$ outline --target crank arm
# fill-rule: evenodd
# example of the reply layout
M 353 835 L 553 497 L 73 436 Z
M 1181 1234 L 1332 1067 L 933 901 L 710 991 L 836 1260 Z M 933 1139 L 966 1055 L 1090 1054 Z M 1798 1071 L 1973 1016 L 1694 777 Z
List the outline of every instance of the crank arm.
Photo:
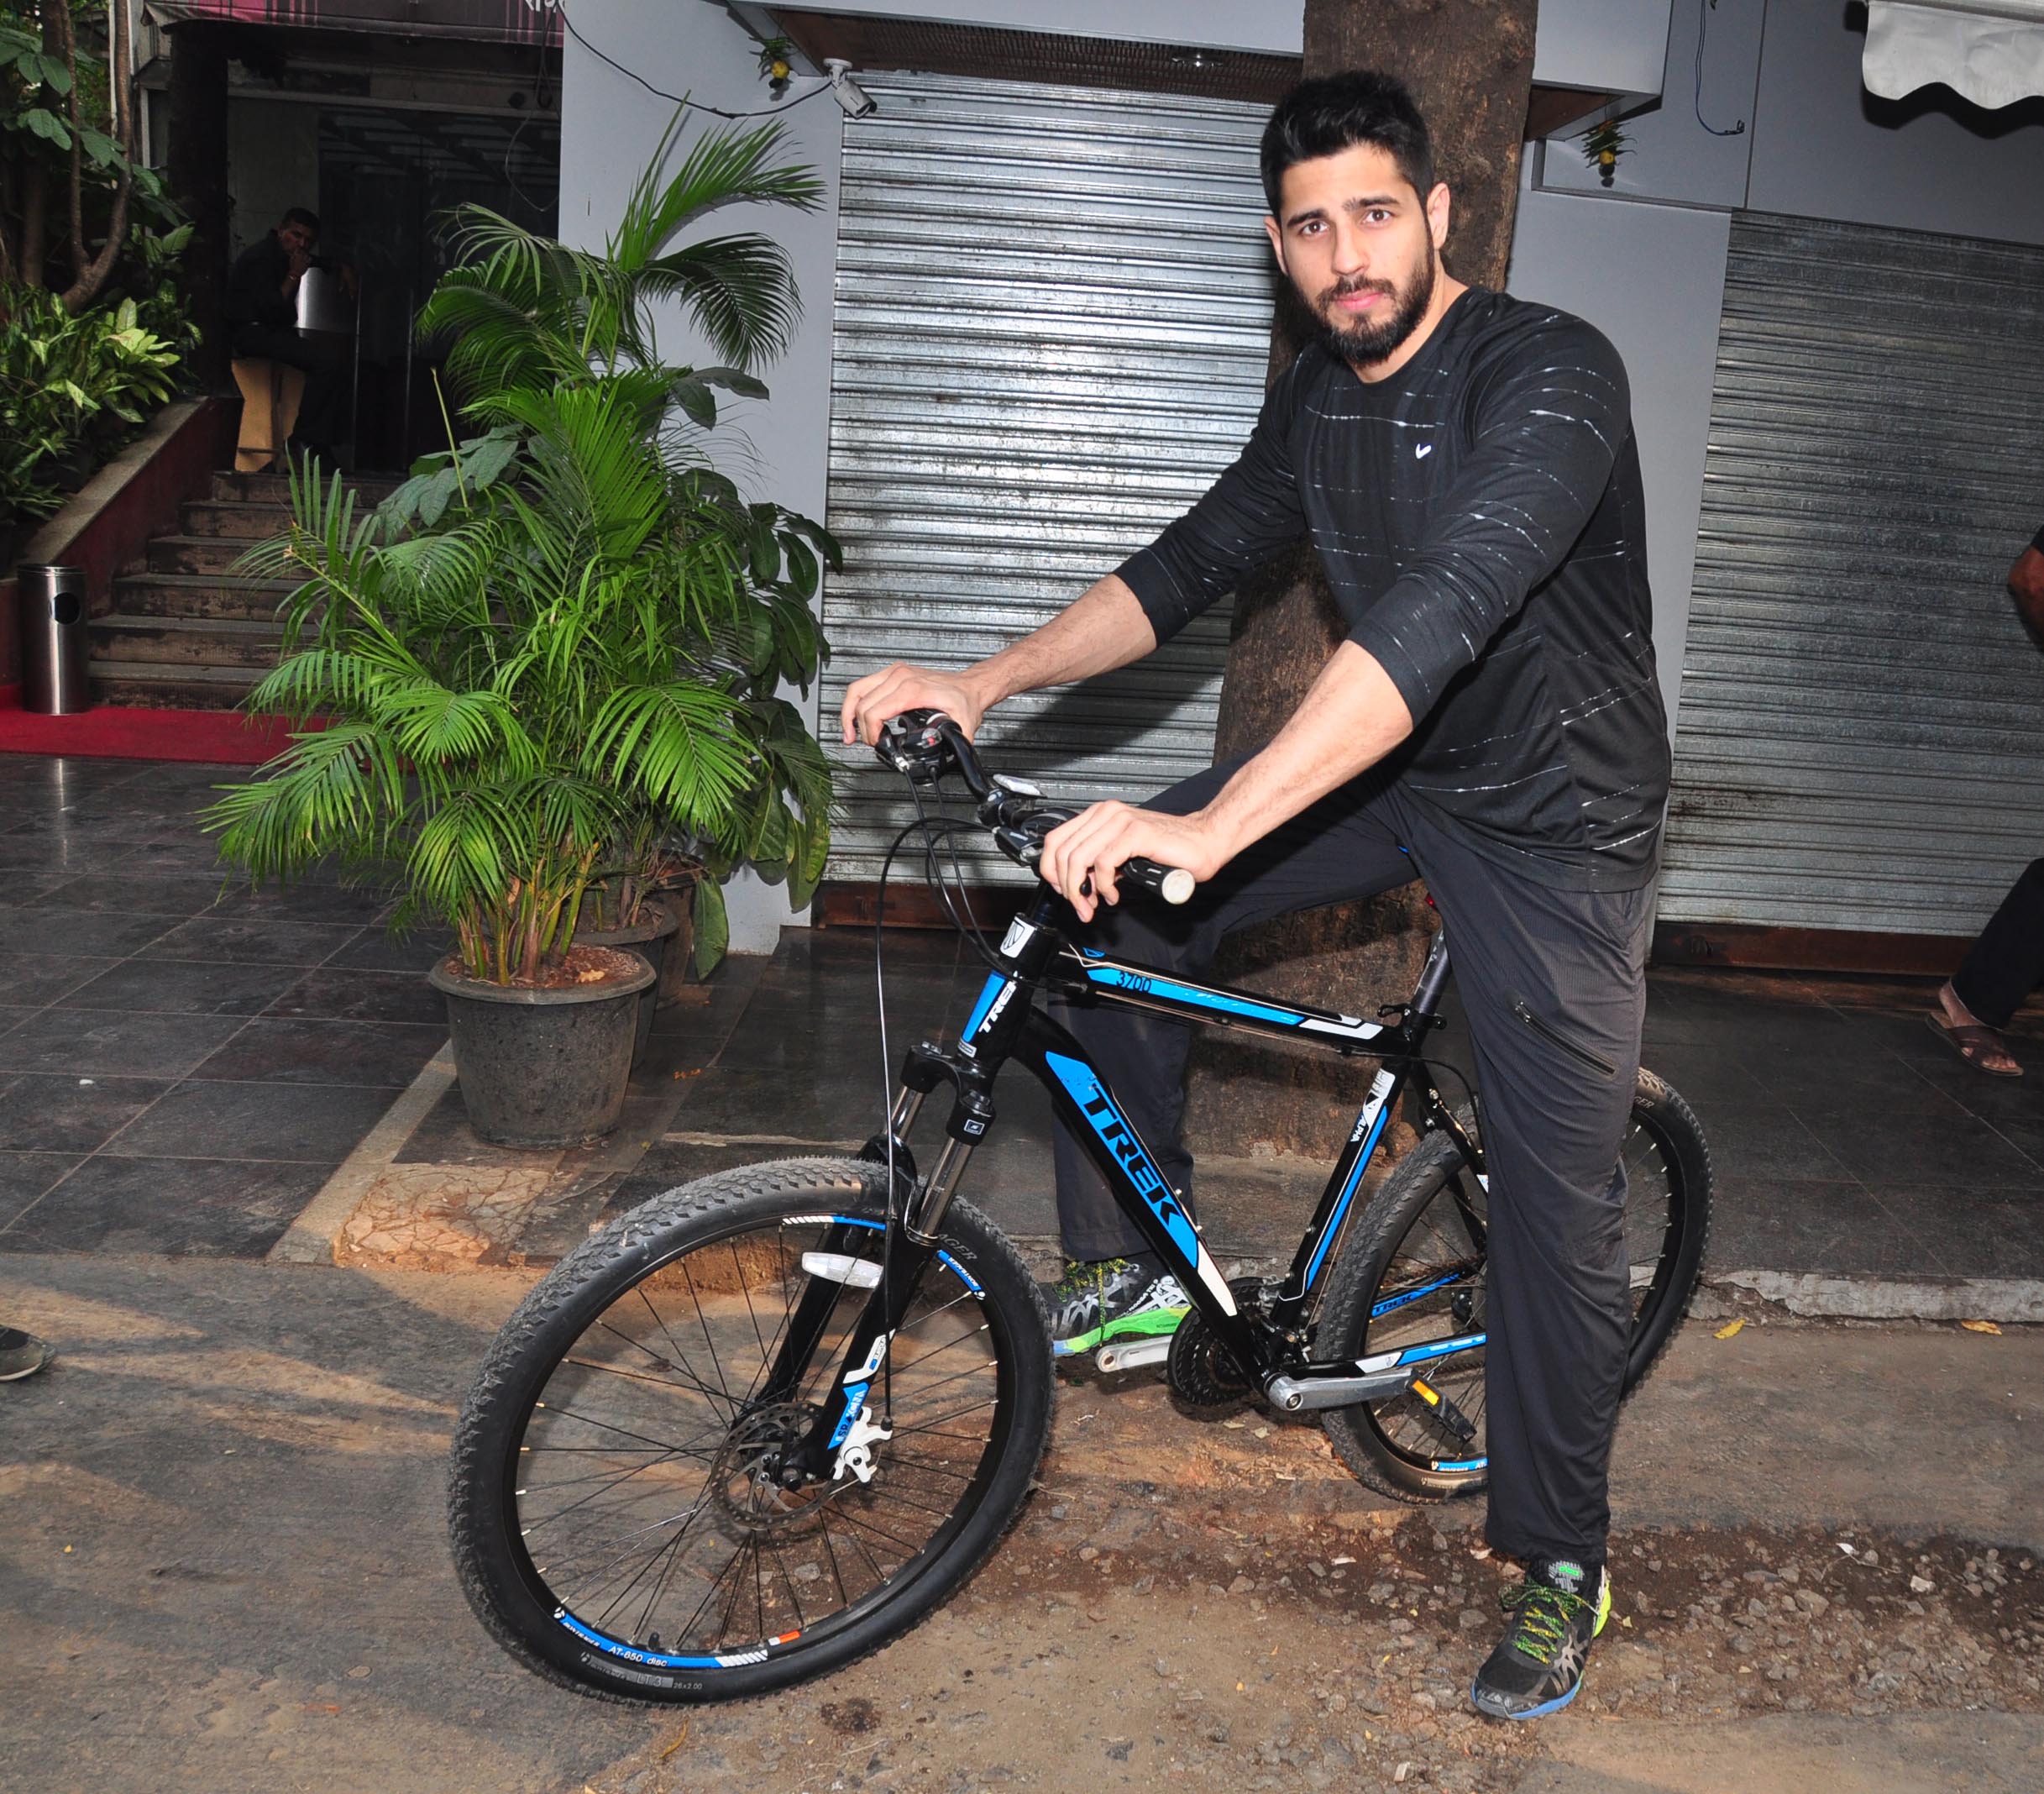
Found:
M 1095 1368 L 1104 1373 L 1124 1372 L 1165 1361 L 1168 1357 L 1171 1347 L 1170 1335 L 1157 1338 L 1142 1338 L 1114 1343 L 1099 1347 L 1094 1354 Z
M 1343 1362 L 1305 1366 L 1294 1372 L 1279 1373 L 1266 1382 L 1264 1393 L 1275 1408 L 1287 1413 L 1326 1409 L 1391 1398 L 1412 1390 L 1428 1366 L 1444 1357 L 1482 1348 L 1488 1335 L 1478 1332 Z

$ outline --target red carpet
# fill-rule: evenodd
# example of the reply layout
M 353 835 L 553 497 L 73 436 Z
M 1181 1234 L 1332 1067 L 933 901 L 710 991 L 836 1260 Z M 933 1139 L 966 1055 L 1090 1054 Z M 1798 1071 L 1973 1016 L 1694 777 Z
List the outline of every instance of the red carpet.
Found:
M 258 765 L 290 744 L 290 732 L 280 718 L 252 719 L 238 712 L 105 706 L 72 716 L 44 716 L 12 707 L 0 696 L 0 753 L 113 758 L 155 761 Z

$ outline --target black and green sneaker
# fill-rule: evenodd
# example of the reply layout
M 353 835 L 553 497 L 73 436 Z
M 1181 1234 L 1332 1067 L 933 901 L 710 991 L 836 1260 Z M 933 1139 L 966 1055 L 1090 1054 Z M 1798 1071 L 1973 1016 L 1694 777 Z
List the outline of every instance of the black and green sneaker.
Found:
M 1189 1310 L 1189 1301 L 1175 1276 L 1141 1256 L 1087 1262 L 1070 1260 L 1060 1281 L 1042 1288 L 1051 1314 L 1054 1356 L 1065 1356 L 1088 1351 L 1121 1338 L 1166 1336 L 1175 1332 Z
M 1524 1582 L 1504 1592 L 1502 1604 L 1514 1617 L 1507 1631 L 1478 1672 L 1470 1693 L 1476 1709 L 1487 1717 L 1515 1720 L 1534 1718 L 1564 1707 L 1579 1692 L 1589 1648 L 1607 1622 L 1611 1603 L 1609 1577 L 1601 1564 L 1590 1572 L 1580 1563 L 1565 1560 L 1538 1560 L 1529 1565 Z

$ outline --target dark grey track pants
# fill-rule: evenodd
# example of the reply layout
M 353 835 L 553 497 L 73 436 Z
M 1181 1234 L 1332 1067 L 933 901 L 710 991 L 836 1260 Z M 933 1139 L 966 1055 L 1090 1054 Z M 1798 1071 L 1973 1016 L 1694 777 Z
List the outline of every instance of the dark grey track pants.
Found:
M 1133 894 L 1096 921 L 1088 943 L 1117 957 L 1198 977 L 1229 931 L 1295 910 L 1385 891 L 1423 874 L 1449 928 L 1451 963 L 1471 1029 L 1490 1178 L 1486 1422 L 1490 1465 L 1489 1542 L 1512 1555 L 1602 1558 L 1608 1525 L 1607 1466 L 1623 1375 L 1630 1314 L 1620 1157 L 1640 1052 L 1648 891 L 1578 892 L 1540 886 L 1470 851 L 1390 784 L 1365 778 L 1317 804 L 1243 854 L 1181 910 Z M 1053 1004 L 1138 1126 L 1164 1177 L 1192 1199 L 1192 1167 L 1181 1138 L 1189 1030 L 1164 1019 L 1080 1002 Z M 1128 1255 L 1142 1246 L 1082 1147 L 1061 1128 L 1055 1143 L 1058 1204 L 1067 1251 L 1082 1260 Z M 1150 807 L 1182 815 L 1202 807 L 1235 768 L 1229 762 L 1153 798 Z M 1323 1006 L 1368 1015 L 1408 991 L 1328 991 Z M 1514 1013 L 1521 1002 L 1549 1030 L 1613 1067 L 1608 1077 Z

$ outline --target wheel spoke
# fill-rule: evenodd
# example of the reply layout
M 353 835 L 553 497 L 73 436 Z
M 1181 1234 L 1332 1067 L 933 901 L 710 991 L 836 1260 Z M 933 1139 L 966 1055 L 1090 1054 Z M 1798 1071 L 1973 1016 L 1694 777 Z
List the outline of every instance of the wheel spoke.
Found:
M 625 1277 L 532 1393 L 520 1442 L 513 1538 L 524 1540 L 548 1601 L 639 1650 L 690 1655 L 756 1655 L 762 1644 L 802 1651 L 845 1619 L 931 1582 L 900 1571 L 955 1535 L 959 1519 L 987 1496 L 990 1464 L 1007 1448 L 1017 1349 L 983 1288 L 971 1287 L 941 1257 L 926 1266 L 890 1346 L 891 1433 L 871 1444 L 872 1480 L 814 1481 L 785 1471 L 784 1456 L 809 1440 L 827 1405 L 843 1293 L 835 1289 L 798 1391 L 769 1384 L 777 1360 L 811 1324 L 794 1318 L 806 1291 L 826 1293 L 800 1262 L 843 1225 L 813 1199 L 749 1224 L 706 1226 L 700 1241 L 668 1246 L 653 1268 Z
M 1322 1350 L 1366 1356 L 1486 1330 L 1488 1193 L 1462 1170 L 1460 1160 L 1439 1152 L 1402 1191 L 1387 1183 L 1377 1199 L 1394 1199 L 1409 1218 L 1356 1307 L 1344 1308 L 1355 1336 L 1323 1342 Z M 1685 1163 L 1703 1164 L 1692 1118 L 1643 1078 L 1618 1157 L 1624 1174 L 1622 1251 L 1633 1344 L 1627 1381 L 1637 1376 L 1671 1323 L 1667 1304 L 1679 1305 L 1687 1293 L 1676 1281 L 1693 1271 L 1698 1243 L 1684 1241 L 1700 1233 L 1708 1188 L 1687 1188 Z M 1475 1438 L 1464 1441 L 1440 1413 L 1408 1393 L 1343 1411 L 1328 1424 L 1364 1455 L 1350 1460 L 1360 1470 L 1372 1452 L 1424 1469 L 1444 1459 L 1476 1459 L 1486 1456 L 1487 1391 L 1480 1347 L 1415 1366 L 1474 1427 Z

